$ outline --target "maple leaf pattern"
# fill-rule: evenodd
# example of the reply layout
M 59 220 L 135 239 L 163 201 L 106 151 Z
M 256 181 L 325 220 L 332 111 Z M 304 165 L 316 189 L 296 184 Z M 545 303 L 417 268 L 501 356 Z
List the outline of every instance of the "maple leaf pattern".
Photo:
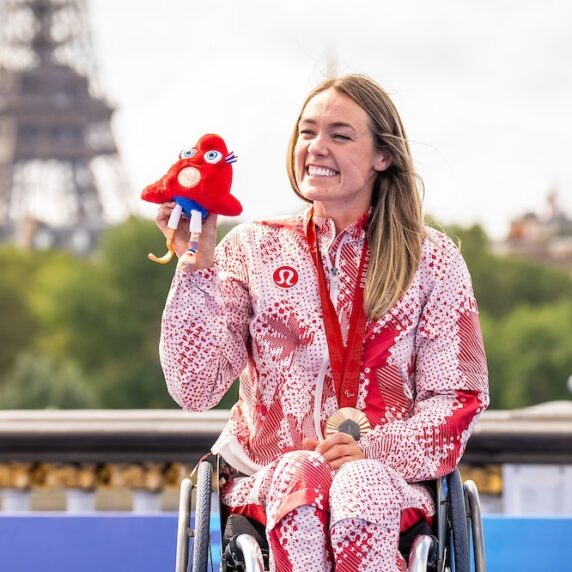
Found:
M 278 307 L 278 308 L 269 309 L 262 317 L 264 329 L 264 335 L 262 340 L 257 340 L 259 354 L 262 354 L 265 349 L 273 360 L 281 361 L 289 357 L 288 366 L 292 364 L 296 349 L 300 346 L 306 346 L 312 343 L 314 336 L 309 327 L 302 324 L 291 308 Z M 260 347 L 264 345 L 264 350 Z

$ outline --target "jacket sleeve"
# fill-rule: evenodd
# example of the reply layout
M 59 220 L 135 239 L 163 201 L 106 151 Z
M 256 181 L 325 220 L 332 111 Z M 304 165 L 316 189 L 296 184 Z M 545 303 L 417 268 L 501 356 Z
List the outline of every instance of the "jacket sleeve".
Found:
M 410 482 L 414 482 L 437 478 L 452 471 L 458 464 L 479 415 L 488 405 L 488 374 L 476 303 L 473 294 L 469 272 L 459 250 L 446 238 L 444 244 L 434 245 L 432 253 L 423 264 L 427 265 L 426 272 L 434 277 L 428 284 L 421 287 L 427 288 L 426 299 L 417 328 L 415 343 L 414 394 L 414 408 L 409 418 L 390 422 L 375 428 L 358 443 L 366 457 L 382 460 Z
M 160 347 L 160 357 L 169 393 L 180 406 L 191 411 L 203 411 L 216 405 L 245 366 L 247 359 L 248 326 L 251 313 L 251 308 L 245 259 L 241 248 L 239 236 L 235 228 L 217 247 L 213 267 L 187 274 L 180 270 L 176 270 L 163 314 Z

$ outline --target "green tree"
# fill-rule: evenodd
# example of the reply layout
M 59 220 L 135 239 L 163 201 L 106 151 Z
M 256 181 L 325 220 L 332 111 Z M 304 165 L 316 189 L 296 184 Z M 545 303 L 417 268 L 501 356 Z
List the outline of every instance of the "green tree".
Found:
M 83 376 L 79 368 L 70 362 L 56 364 L 45 357 L 30 353 L 20 353 L 13 370 L 6 376 L 5 384 L 0 388 L 0 402 L 3 409 L 26 409 L 49 408 L 70 409 L 98 407 L 98 403 L 95 393 Z
M 165 389 L 158 357 L 158 345 L 161 313 L 168 290 L 173 268 L 159 266 L 147 260 L 146 253 L 154 249 L 158 232 L 150 221 L 132 219 L 107 231 L 102 238 L 100 250 L 94 259 L 69 261 L 62 258 L 54 260 L 39 272 L 36 283 L 35 309 L 45 327 L 39 342 L 41 347 L 47 354 L 59 359 L 69 358 L 77 362 L 89 378 L 103 406 L 127 408 L 171 406 L 172 402 Z
M 158 351 L 161 316 L 175 265 L 161 266 L 148 261 L 146 253 L 162 251 L 165 241 L 152 221 L 133 219 L 105 231 L 99 249 L 91 258 L 80 259 L 65 252 L 34 253 L 12 249 L 0 249 L 0 261 L 3 265 L 0 281 L 2 295 L 0 302 L 1 345 L 0 350 L 0 378 L 10 385 L 10 391 L 2 396 L 10 403 L 34 403 L 38 406 L 65 406 L 48 395 L 46 388 L 52 383 L 55 392 L 62 377 L 71 385 L 76 378 L 80 387 L 89 386 L 92 403 L 111 408 L 176 407 L 165 387 Z M 37 375 L 37 385 L 31 400 L 27 387 L 33 375 Z M 219 232 L 221 237 L 232 227 L 228 223 L 220 225 Z M 38 362 L 35 370 L 27 356 L 33 354 Z M 67 375 L 71 363 L 75 369 L 73 375 Z M 15 380 L 27 379 L 19 385 Z
M 572 277 L 564 271 L 512 256 L 498 256 L 493 253 L 491 244 L 484 230 L 478 224 L 465 229 L 453 226 L 447 228 L 448 234 L 459 241 L 472 276 L 474 290 L 481 309 L 498 318 L 506 315 L 522 304 L 532 306 L 562 301 L 572 301 Z
M 487 351 L 491 373 L 491 391 L 493 406 L 497 408 L 509 408 L 520 407 L 551 400 L 570 399 L 570 395 L 567 389 L 567 379 L 572 373 L 572 302 L 561 302 L 537 307 L 522 306 L 495 324 L 486 321 L 486 333 Z
M 0 384 L 10 369 L 14 366 L 19 352 L 34 345 L 37 331 L 37 322 L 29 305 L 29 285 L 33 281 L 36 269 L 35 260 L 28 256 L 23 256 L 19 250 L 11 247 L 1 247 L 0 252 L 0 266 L 2 270 L 0 274 Z
M 570 398 L 566 388 L 566 379 L 572 372 L 572 324 L 569 310 L 572 305 L 572 278 L 565 272 L 512 256 L 499 256 L 494 254 L 492 244 L 481 226 L 475 225 L 468 228 L 448 227 L 446 232 L 459 242 L 472 276 L 473 285 L 480 309 L 490 377 L 491 403 L 492 408 L 507 408 L 520 407 L 549 400 Z

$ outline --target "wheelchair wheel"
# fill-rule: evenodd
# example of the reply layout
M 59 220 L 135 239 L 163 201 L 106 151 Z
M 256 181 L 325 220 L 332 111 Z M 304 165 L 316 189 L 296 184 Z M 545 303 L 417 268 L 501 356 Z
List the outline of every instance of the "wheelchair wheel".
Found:
M 454 572 L 470 572 L 469 553 L 469 544 L 466 513 L 465 509 L 463 485 L 459 471 L 456 470 L 447 477 L 448 485 L 448 517 L 451 527 L 449 543 L 450 547 L 451 569 Z
M 207 460 L 200 463 L 198 470 L 196 490 L 196 501 L 193 536 L 192 572 L 206 572 L 208 568 L 210 537 L 210 515 L 211 493 L 213 469 L 212 465 Z
M 186 478 L 182 480 L 180 488 L 179 509 L 177 533 L 176 556 L 175 572 L 187 572 L 189 544 L 191 509 L 191 500 L 193 487 L 191 479 Z
M 479 496 L 477 486 L 471 479 L 464 483 L 465 500 L 469 515 L 470 521 L 470 526 L 473 549 L 473 559 L 475 572 L 486 572 L 486 568 L 485 545 Z

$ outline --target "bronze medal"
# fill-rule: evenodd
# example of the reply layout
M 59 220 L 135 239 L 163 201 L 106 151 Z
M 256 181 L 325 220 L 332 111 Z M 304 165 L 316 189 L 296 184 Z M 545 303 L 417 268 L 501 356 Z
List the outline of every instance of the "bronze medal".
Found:
M 325 436 L 327 437 L 336 432 L 342 432 L 350 435 L 357 441 L 372 429 L 366 415 L 361 411 L 352 407 L 346 407 L 340 409 L 332 414 L 328 419 L 326 423 L 326 427 Z

